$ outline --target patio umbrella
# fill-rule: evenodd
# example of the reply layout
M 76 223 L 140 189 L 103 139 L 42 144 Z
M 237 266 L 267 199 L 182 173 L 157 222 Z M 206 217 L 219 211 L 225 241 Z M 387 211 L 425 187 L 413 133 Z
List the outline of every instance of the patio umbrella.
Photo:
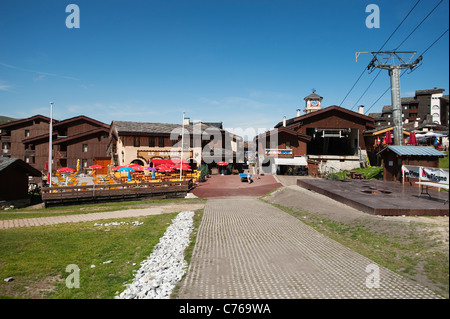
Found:
M 134 172 L 135 170 L 133 168 L 129 167 L 122 167 L 116 170 L 119 172 Z
M 94 164 L 94 165 L 89 166 L 89 168 L 94 169 L 100 169 L 105 167 L 103 166 L 98 164 Z
M 226 162 L 222 161 L 222 162 L 217 163 L 217 165 L 222 166 L 226 166 L 230 163 Z
M 117 166 L 113 168 L 112 167 L 112 171 L 117 171 L 119 169 L 125 167 L 123 166 Z
M 76 170 L 78 173 L 80 170 L 80 159 L 77 159 L 77 163 Z
M 58 169 L 57 172 L 64 173 L 76 172 L 76 170 L 72 168 L 68 167 L 65 167 Z
M 386 133 L 386 144 L 390 144 L 394 141 L 392 141 L 391 133 L 392 132 L 388 131 Z
M 131 181 L 131 172 L 132 172 L 136 171 L 132 168 L 130 167 L 124 167 L 120 168 L 116 171 L 121 172 L 128 172 L 128 181 Z
M 417 139 L 414 131 L 412 131 L 409 138 L 409 144 L 416 145 L 417 143 Z

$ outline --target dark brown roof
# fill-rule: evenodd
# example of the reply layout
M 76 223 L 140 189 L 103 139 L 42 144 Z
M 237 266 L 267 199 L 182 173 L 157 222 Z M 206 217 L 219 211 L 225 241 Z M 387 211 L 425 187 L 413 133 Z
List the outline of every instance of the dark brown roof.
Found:
M 323 109 L 313 112 L 288 120 L 286 124 L 288 126 L 300 121 L 310 118 L 318 116 L 328 112 L 335 111 L 337 111 L 351 115 L 355 117 L 358 117 L 364 120 L 373 124 L 374 123 L 374 119 L 373 118 L 353 111 L 334 105 Z M 283 124 L 284 123 L 280 122 L 274 128 L 278 128 L 282 126 Z
M 79 116 L 74 117 L 67 119 L 66 119 L 55 124 L 54 127 L 64 126 L 74 122 L 77 121 L 84 121 L 89 122 L 102 127 L 109 128 L 109 125 L 99 121 L 83 115 L 79 115 Z
M 2 129 L 11 127 L 25 123 L 39 119 L 43 120 L 47 122 L 50 122 L 50 118 L 42 115 L 36 115 L 25 119 L 21 119 L 16 121 L 10 122 L 0 125 L 0 129 Z M 57 123 L 58 121 L 54 119 L 53 118 L 53 123 Z
M 0 175 L 5 172 L 9 169 L 17 167 L 20 168 L 25 171 L 25 173 L 29 174 L 29 175 L 38 177 L 42 175 L 41 172 L 30 165 L 26 163 L 22 160 L 21 159 L 13 158 L 0 157 Z

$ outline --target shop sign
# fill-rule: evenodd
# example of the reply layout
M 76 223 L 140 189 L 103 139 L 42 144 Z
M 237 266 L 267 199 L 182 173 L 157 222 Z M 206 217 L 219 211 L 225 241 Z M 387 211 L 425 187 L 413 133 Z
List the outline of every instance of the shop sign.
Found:
M 137 156 L 145 159 L 148 160 L 155 157 L 168 158 L 180 158 L 181 156 L 181 151 L 160 150 L 141 150 L 137 152 Z M 188 157 L 185 155 L 189 154 L 189 158 L 193 157 L 192 156 L 192 151 L 188 151 L 190 152 L 184 152 L 183 154 L 184 158 Z
M 282 157 L 293 157 L 293 150 L 291 149 L 266 149 L 265 152 L 265 156 Z

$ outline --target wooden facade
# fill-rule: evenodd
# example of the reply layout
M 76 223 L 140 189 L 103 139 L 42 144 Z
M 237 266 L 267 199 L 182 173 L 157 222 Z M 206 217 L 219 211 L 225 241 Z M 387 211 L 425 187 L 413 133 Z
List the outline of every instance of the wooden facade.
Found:
M 29 118 L 7 123 L 0 126 L 2 133 L 0 137 L 2 145 L 2 156 L 7 157 L 17 158 L 22 160 L 28 164 L 39 170 L 43 169 L 48 160 L 48 138 L 50 118 L 40 115 L 36 115 Z M 47 136 L 47 145 L 29 143 L 25 143 L 22 141 L 27 140 L 38 139 L 43 136 Z
M 13 158 L 0 158 L 0 201 L 6 201 L 17 200 L 27 198 L 28 194 L 28 190 L 29 176 L 40 177 L 41 173 L 30 165 L 19 159 Z
M 109 125 L 90 118 L 85 116 L 79 116 L 61 121 L 54 121 L 53 126 L 53 161 L 52 170 L 56 170 L 62 167 L 71 167 L 76 168 L 78 160 L 82 166 L 87 167 L 94 164 L 94 158 L 106 157 L 109 138 Z M 0 126 L 0 129 L 4 130 L 0 136 L 2 143 L 9 147 L 7 156 L 19 158 L 44 173 L 48 166 L 49 118 L 39 115 L 30 118 L 8 123 Z

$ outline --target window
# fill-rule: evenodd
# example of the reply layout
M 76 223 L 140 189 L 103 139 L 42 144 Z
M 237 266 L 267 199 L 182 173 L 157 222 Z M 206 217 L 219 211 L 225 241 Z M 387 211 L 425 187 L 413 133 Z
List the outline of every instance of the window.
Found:
M 286 149 L 290 149 L 290 145 L 291 147 L 290 141 L 286 141 L 285 146 L 286 144 Z
M 30 131 L 29 130 L 25 130 L 25 137 L 29 137 L 30 135 Z
M 82 159 L 82 168 L 87 168 L 87 159 Z
M 158 146 L 160 147 L 164 147 L 164 138 L 162 137 L 158 137 Z
M 149 137 L 149 147 L 155 147 L 155 137 Z
M 25 163 L 30 163 L 30 159 L 29 156 L 25 156 Z
M 136 136 L 138 137 L 134 137 L 134 147 L 140 147 L 140 137 Z
M 82 144 L 82 152 L 87 152 L 88 150 L 88 144 Z

